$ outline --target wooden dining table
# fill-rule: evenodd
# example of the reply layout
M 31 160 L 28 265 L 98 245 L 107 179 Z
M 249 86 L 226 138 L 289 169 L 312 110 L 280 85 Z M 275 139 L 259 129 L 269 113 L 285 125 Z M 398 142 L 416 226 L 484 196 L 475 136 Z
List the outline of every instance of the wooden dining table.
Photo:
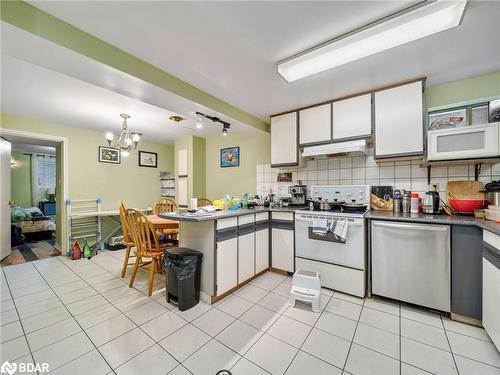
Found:
M 169 229 L 179 229 L 179 223 L 178 221 L 166 219 L 162 218 L 155 214 L 151 214 L 153 215 L 147 215 L 148 220 L 150 221 L 155 228 L 156 229 L 160 230 Z

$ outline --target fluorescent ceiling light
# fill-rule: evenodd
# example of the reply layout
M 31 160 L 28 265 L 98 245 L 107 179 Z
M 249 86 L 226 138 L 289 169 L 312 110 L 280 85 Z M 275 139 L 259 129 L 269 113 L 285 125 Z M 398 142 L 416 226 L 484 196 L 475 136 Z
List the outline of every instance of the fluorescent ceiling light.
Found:
M 425 5 L 414 7 L 381 21 L 349 34 L 340 37 L 300 54 L 278 63 L 278 72 L 284 77 L 286 81 L 290 82 L 345 64 L 389 49 L 457 26 L 460 24 L 467 1 L 457 1 L 439 0 Z

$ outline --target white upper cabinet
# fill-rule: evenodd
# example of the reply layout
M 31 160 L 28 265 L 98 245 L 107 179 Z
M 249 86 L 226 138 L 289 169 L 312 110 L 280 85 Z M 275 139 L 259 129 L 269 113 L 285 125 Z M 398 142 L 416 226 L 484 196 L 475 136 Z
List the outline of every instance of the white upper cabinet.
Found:
M 363 95 L 342 100 L 332 103 L 332 112 L 333 140 L 336 141 L 347 139 L 364 138 L 370 137 L 372 133 L 372 101 L 371 94 Z
M 424 155 L 424 149 L 423 90 L 423 81 L 416 82 L 376 92 L 374 101 L 375 111 L 375 158 L 387 158 Z
M 302 110 L 299 111 L 299 144 L 303 145 L 321 143 L 329 143 L 331 140 L 331 104 L 326 104 Z
M 297 128 L 297 112 L 293 112 L 277 116 L 271 118 L 271 167 L 298 165 L 299 159 L 298 161 Z

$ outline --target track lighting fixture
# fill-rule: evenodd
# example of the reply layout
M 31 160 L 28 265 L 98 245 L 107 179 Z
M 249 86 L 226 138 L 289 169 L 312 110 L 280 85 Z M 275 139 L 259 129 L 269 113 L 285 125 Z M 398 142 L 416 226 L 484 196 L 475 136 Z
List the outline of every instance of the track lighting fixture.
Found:
M 230 123 L 227 122 L 217 117 L 204 114 L 200 112 L 195 112 L 198 117 L 196 121 L 196 125 L 197 129 L 202 127 L 201 122 L 201 117 L 207 118 L 213 122 L 217 122 L 223 125 L 222 131 L 222 135 L 225 136 L 228 134 L 228 130 L 230 127 Z
M 197 129 L 201 129 L 203 127 L 203 123 L 201 118 L 200 115 L 197 115 L 196 124 L 195 122 L 196 126 Z

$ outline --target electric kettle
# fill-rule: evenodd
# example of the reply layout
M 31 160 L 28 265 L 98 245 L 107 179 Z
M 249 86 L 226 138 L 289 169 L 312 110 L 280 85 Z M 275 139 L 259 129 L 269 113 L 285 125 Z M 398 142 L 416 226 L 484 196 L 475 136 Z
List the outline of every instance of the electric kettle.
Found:
M 440 197 L 438 192 L 434 191 L 429 191 L 425 193 L 425 194 L 422 205 L 423 207 L 423 212 L 429 214 L 439 214 L 440 212 Z

